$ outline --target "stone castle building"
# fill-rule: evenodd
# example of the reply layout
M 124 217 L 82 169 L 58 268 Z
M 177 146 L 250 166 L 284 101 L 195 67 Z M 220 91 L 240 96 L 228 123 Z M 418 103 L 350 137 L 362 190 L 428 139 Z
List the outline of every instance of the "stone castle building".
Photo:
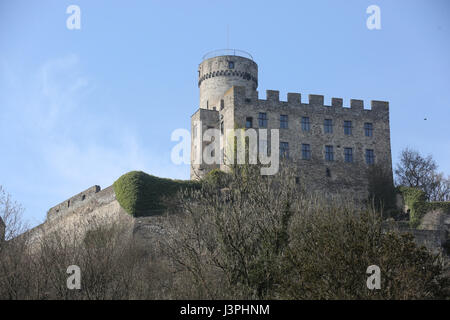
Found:
M 217 52 L 205 57 L 198 68 L 198 84 L 200 91 L 200 107 L 191 118 L 191 178 L 195 179 L 203 176 L 214 168 L 226 170 L 229 148 L 227 144 L 234 143 L 234 138 L 226 136 L 234 133 L 229 129 L 244 128 L 267 129 L 268 133 L 267 141 L 258 140 L 258 150 L 271 150 L 270 129 L 278 129 L 279 135 L 278 147 L 280 156 L 293 162 L 298 170 L 298 179 L 303 181 L 313 189 L 320 190 L 324 188 L 334 190 L 350 189 L 361 191 L 367 191 L 367 167 L 372 164 L 381 164 L 392 174 L 389 115 L 389 102 L 371 101 L 371 109 L 365 109 L 362 100 L 351 99 L 349 108 L 343 106 L 343 98 L 332 98 L 330 106 L 324 104 L 324 96 L 310 94 L 308 103 L 302 102 L 300 93 L 287 93 L 287 101 L 280 100 L 279 91 L 266 90 L 266 99 L 259 98 L 257 89 L 258 85 L 258 67 L 250 55 L 240 51 L 233 50 L 224 54 Z M 220 131 L 220 161 L 209 165 L 202 159 L 205 150 L 211 142 L 203 140 L 203 135 L 206 130 L 212 128 Z
M 350 100 L 350 108 L 344 108 L 342 99 L 333 98 L 331 106 L 325 106 L 323 96 L 309 95 L 309 103 L 302 103 L 299 93 L 289 93 L 286 101 L 280 101 L 278 91 L 268 91 L 266 100 L 258 98 L 258 68 L 252 57 L 233 54 L 214 56 L 203 61 L 199 67 L 200 108 L 192 117 L 192 161 L 191 178 L 197 178 L 216 168 L 226 169 L 226 164 L 195 164 L 195 148 L 204 152 L 208 143 L 201 140 L 201 132 L 214 127 L 219 133 L 220 148 L 225 151 L 227 129 L 240 128 L 263 128 L 279 130 L 279 139 L 276 146 L 283 149 L 281 153 L 298 167 L 299 180 L 303 179 L 307 186 L 315 190 L 341 190 L 346 189 L 355 190 L 357 195 L 365 195 L 367 183 L 365 173 L 370 163 L 381 164 L 391 170 L 390 132 L 388 102 L 372 101 L 370 110 L 364 109 L 362 100 Z M 103 224 L 118 223 L 126 228 L 134 238 L 148 244 L 148 248 L 154 248 L 158 238 L 165 236 L 166 216 L 162 215 L 143 217 L 134 217 L 127 213 L 118 201 L 113 185 L 103 189 L 95 185 L 49 209 L 46 220 L 23 235 L 32 246 L 38 245 L 40 240 L 51 234 L 58 232 L 83 239 L 86 231 Z M 417 242 L 433 250 L 440 250 L 447 239 L 449 220 L 448 215 L 432 212 L 426 215 L 419 230 L 410 229 L 406 223 L 400 231 L 413 233 Z M 0 217 L 0 243 L 5 239 L 5 225 Z M 201 122 L 201 126 L 193 128 Z

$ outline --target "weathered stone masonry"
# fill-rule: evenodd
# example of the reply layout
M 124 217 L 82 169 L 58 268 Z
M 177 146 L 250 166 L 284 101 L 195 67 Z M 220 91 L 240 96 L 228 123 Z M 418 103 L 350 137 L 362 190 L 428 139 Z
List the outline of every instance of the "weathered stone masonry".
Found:
M 299 178 L 303 180 L 310 189 L 338 191 L 346 189 L 359 192 L 362 197 L 367 190 L 366 172 L 368 165 L 368 160 L 385 167 L 388 172 L 392 172 L 390 140 L 389 103 L 381 101 L 371 101 L 371 110 L 364 109 L 363 101 L 354 99 L 350 100 L 350 108 L 343 107 L 343 100 L 339 98 L 332 98 L 331 106 L 324 105 L 324 97 L 320 95 L 309 95 L 309 103 L 302 103 L 300 93 L 288 93 L 286 101 L 280 101 L 279 91 L 267 90 L 265 100 L 259 98 L 256 90 L 258 83 L 257 77 L 258 73 L 257 66 L 250 58 L 229 55 L 214 57 L 203 61 L 199 67 L 200 107 L 192 117 L 191 179 L 195 179 L 204 175 L 214 168 L 226 169 L 223 163 L 214 165 L 195 164 L 195 159 L 198 155 L 198 149 L 203 150 L 208 143 L 201 140 L 203 132 L 209 128 L 224 129 L 220 139 L 220 149 L 224 154 L 223 158 L 227 159 L 227 141 L 231 141 L 227 135 L 226 129 L 243 128 L 261 128 L 259 118 L 262 113 L 267 117 L 267 129 L 279 129 L 281 142 L 288 146 L 289 159 L 297 165 Z M 325 152 L 327 146 L 332 147 L 333 161 L 327 161 Z M 309 145 L 309 159 L 303 159 L 302 145 Z M 332 122 L 332 133 L 325 132 L 325 120 Z M 303 130 L 302 121 L 306 117 L 309 121 L 309 130 Z M 201 120 L 201 130 L 194 127 Z M 270 135 L 267 145 L 270 151 Z M 366 131 L 370 131 L 370 136 L 366 135 Z M 345 121 L 348 128 L 344 129 Z M 364 126 L 371 126 L 370 130 Z

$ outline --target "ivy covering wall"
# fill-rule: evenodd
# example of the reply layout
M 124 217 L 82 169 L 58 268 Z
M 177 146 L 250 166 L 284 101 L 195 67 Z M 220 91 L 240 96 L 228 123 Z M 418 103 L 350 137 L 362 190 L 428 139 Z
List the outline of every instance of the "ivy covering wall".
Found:
M 416 188 L 410 187 L 400 186 L 398 189 L 403 197 L 405 205 L 407 206 L 410 211 L 410 225 L 412 228 L 416 228 L 420 225 L 421 220 L 426 213 L 433 210 L 442 209 L 446 212 L 450 214 L 450 202 L 427 202 L 425 193 L 421 190 Z
M 117 200 L 123 209 L 128 213 L 136 217 L 141 216 L 148 216 L 162 213 L 166 208 L 164 201 L 164 197 L 169 197 L 174 196 L 180 190 L 184 188 L 197 188 L 201 185 L 198 182 L 189 180 L 175 180 L 157 177 L 141 171 L 132 171 L 121 176 L 113 185 Z

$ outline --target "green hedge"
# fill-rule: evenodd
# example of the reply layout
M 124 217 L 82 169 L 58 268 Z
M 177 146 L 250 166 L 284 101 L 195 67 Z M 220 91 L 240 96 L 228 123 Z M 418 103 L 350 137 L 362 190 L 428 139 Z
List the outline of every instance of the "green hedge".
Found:
M 161 178 L 147 174 L 141 171 L 132 171 L 121 176 L 113 185 L 117 200 L 124 210 L 128 213 L 136 217 L 141 216 L 147 216 L 162 213 L 166 208 L 163 202 L 163 197 L 167 197 L 174 196 L 180 190 L 186 188 L 195 188 L 199 187 L 199 183 L 194 181 L 173 180 L 171 179 Z
M 427 210 L 426 195 L 422 190 L 415 188 L 411 187 L 399 186 L 399 190 L 403 197 L 405 205 L 407 205 L 410 210 L 410 223 L 411 227 L 415 228 L 419 225 L 422 218 L 425 214 Z
M 405 203 L 410 210 L 410 224 L 412 228 L 416 228 L 420 225 L 421 220 L 426 213 L 433 210 L 442 209 L 446 212 L 450 214 L 450 202 L 427 202 L 425 192 L 419 189 L 411 187 L 400 186 L 398 189 L 402 195 Z

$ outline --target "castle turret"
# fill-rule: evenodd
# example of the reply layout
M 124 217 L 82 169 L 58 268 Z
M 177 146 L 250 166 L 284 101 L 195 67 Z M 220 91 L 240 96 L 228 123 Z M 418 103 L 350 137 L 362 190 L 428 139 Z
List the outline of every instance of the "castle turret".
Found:
M 200 108 L 213 110 L 215 109 L 219 110 L 220 106 L 220 99 L 224 94 L 228 90 L 233 86 L 241 86 L 246 88 L 246 96 L 250 98 L 254 95 L 258 85 L 258 66 L 253 60 L 251 55 L 243 51 L 231 49 L 214 51 L 205 55 L 202 62 L 199 66 L 198 72 L 199 78 L 198 84 L 200 89 Z

